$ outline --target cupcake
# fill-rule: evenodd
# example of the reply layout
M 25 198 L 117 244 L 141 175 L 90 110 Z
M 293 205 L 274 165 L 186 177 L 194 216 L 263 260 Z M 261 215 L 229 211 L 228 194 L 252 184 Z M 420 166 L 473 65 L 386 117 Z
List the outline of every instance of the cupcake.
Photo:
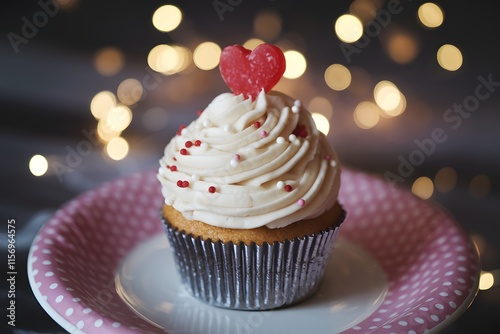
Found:
M 232 92 L 223 93 L 214 98 L 192 123 L 179 129 L 176 136 L 166 146 L 157 176 L 161 184 L 164 201 L 161 211 L 164 226 L 182 282 L 192 295 L 210 305 L 241 310 L 267 310 L 292 305 L 310 297 L 319 287 L 333 250 L 334 243 L 345 213 L 337 198 L 340 185 L 340 168 L 334 151 L 323 134 L 317 130 L 311 115 L 299 101 L 272 89 L 285 71 L 285 59 L 279 47 L 262 43 L 253 52 L 237 45 L 226 47 L 222 53 L 219 67 L 224 80 Z

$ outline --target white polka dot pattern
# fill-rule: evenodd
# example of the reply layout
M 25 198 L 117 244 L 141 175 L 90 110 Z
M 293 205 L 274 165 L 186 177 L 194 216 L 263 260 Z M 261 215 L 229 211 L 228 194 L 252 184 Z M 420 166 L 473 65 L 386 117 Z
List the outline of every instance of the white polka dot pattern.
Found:
M 159 185 L 153 174 L 149 172 L 135 175 L 106 184 L 95 190 L 86 193 L 68 203 L 53 216 L 34 239 L 29 259 L 29 264 L 35 285 L 33 289 L 37 290 L 55 312 L 63 317 L 69 325 L 65 328 L 70 330 L 72 326 L 87 333 L 164 333 L 138 317 L 128 308 L 115 291 L 114 270 L 129 251 L 143 240 L 163 230 L 159 216 L 159 209 L 162 203 Z
M 478 280 L 478 256 L 469 237 L 449 216 L 433 205 L 421 200 L 410 193 L 391 186 L 381 179 L 359 172 L 349 171 L 343 173 L 340 198 L 347 211 L 347 217 L 339 235 L 361 246 L 376 259 L 386 273 L 390 288 L 382 304 L 370 317 L 343 333 L 423 333 L 431 329 L 450 316 L 463 304 L 477 286 Z
M 400 189 L 393 189 L 381 179 L 359 172 L 343 169 L 340 199 L 348 214 L 340 232 L 343 237 L 365 249 L 380 265 L 387 274 L 389 289 L 381 306 L 369 317 L 344 333 L 421 333 L 436 326 L 456 311 L 466 300 L 477 285 L 478 259 L 469 238 L 452 219 L 437 208 Z M 114 272 L 126 254 L 144 240 L 163 232 L 159 211 L 162 201 L 159 184 L 153 170 L 110 182 L 71 201 L 62 207 L 40 231 L 33 242 L 28 261 L 32 287 L 36 295 L 45 300 L 45 306 L 64 319 L 68 330 L 76 328 L 88 333 L 164 333 L 137 316 L 128 308 L 115 291 Z

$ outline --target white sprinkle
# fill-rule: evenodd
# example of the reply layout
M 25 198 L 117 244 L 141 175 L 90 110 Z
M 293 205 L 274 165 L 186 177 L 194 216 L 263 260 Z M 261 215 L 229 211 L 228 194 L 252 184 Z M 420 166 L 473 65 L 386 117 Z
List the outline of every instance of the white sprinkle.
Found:
M 233 158 L 232 160 L 231 158 L 230 164 L 233 168 L 234 167 L 238 165 L 239 162 L 240 161 L 235 158 Z
M 200 149 L 201 148 L 205 150 L 208 149 L 208 144 L 204 142 L 203 141 L 200 145 Z
M 331 160 L 330 163 L 331 167 L 336 167 L 337 163 L 335 160 Z
M 280 137 L 277 138 L 276 141 L 278 144 L 282 144 L 286 141 L 285 140 L 284 138 L 280 136 Z
M 294 106 L 301 107 L 302 105 L 301 101 L 299 100 L 295 100 L 294 102 Z
M 203 121 L 203 125 L 205 128 L 210 126 L 211 124 L 210 120 L 206 119 Z
M 294 105 L 291 109 L 293 113 L 298 113 L 300 109 L 299 107 Z
M 231 130 L 231 125 L 227 124 L 225 125 L 224 126 L 224 131 L 226 132 L 230 132 Z
M 289 136 L 289 141 L 292 142 L 293 142 L 297 139 L 296 135 L 292 134 Z
M 286 184 L 282 181 L 278 181 L 277 184 L 277 188 L 280 189 L 284 189 L 285 185 Z
M 199 181 L 200 178 L 198 174 L 193 174 L 191 177 L 192 181 L 197 182 L 195 181 Z
M 301 145 L 301 141 L 298 139 L 297 139 L 293 141 L 293 144 L 296 146 L 300 146 Z
M 181 131 L 181 135 L 184 136 L 186 136 L 188 132 L 187 128 L 183 128 Z

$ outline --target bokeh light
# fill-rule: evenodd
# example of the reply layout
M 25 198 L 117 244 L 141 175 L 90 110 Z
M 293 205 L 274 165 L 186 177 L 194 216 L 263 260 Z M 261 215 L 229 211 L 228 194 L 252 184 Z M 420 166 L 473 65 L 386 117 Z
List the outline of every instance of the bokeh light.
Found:
M 253 28 L 256 35 L 265 40 L 271 41 L 276 39 L 280 35 L 282 27 L 282 23 L 281 16 L 277 13 L 273 11 L 265 11 L 258 14 L 255 18 L 253 24 Z
M 182 20 L 182 13 L 179 8 L 173 5 L 165 5 L 158 8 L 154 13 L 152 19 L 153 26 L 160 31 L 165 32 L 170 32 L 178 27 Z
M 452 190 L 455 186 L 457 182 L 457 174 L 455 170 L 451 167 L 444 167 L 437 172 L 434 179 L 435 188 L 440 191 L 443 192 L 448 192 Z
M 219 45 L 213 42 L 203 42 L 197 46 L 193 53 L 193 60 L 195 64 L 199 69 L 204 70 L 210 70 L 215 68 L 219 63 L 220 56 L 222 51 Z
M 179 73 L 184 71 L 189 68 L 192 63 L 192 57 L 193 57 L 191 52 L 187 47 L 179 45 L 172 45 L 172 48 L 177 52 L 178 58 L 177 64 L 174 68 L 175 73 Z
M 361 21 L 355 16 L 351 14 L 344 14 L 337 19 L 334 26 L 335 32 L 338 38 L 342 41 L 346 43 L 353 43 L 360 39 L 363 34 L 363 26 Z
M 319 113 L 323 115 L 328 119 L 330 119 L 333 115 L 333 107 L 331 102 L 327 99 L 323 97 L 319 96 L 318 96 L 311 99 L 307 106 L 308 110 L 312 113 Z
M 332 64 L 325 70 L 324 77 L 326 84 L 332 89 L 337 91 L 341 91 L 346 89 L 351 84 L 352 78 L 351 74 L 348 68 L 340 64 Z
M 370 101 L 363 101 L 357 105 L 354 111 L 353 115 L 355 123 L 359 128 L 364 129 L 368 129 L 372 128 L 379 122 L 380 116 L 379 110 L 378 106 L 374 103 Z
M 94 57 L 94 65 L 97 71 L 102 75 L 107 77 L 112 76 L 116 74 L 123 68 L 124 64 L 124 56 L 122 52 L 116 48 L 112 47 L 108 47 L 98 50 Z
M 249 50 L 253 50 L 254 49 L 259 45 L 265 43 L 264 41 L 258 38 L 252 38 L 248 40 L 243 44 L 243 47 Z
M 116 106 L 116 97 L 112 92 L 108 91 L 101 91 L 94 96 L 91 101 L 90 105 L 90 109 L 92 114 L 96 119 L 100 119 L 104 117 L 107 113 L 110 110 Z
M 375 101 L 382 111 L 382 116 L 393 117 L 399 115 L 405 110 L 406 106 L 406 100 L 404 96 L 396 86 L 396 85 L 389 81 L 385 80 L 378 82 L 374 89 L 374 93 L 373 93 Z
M 434 28 L 438 27 L 442 24 L 444 19 L 444 15 L 442 9 L 438 5 L 434 3 L 429 2 L 421 5 L 418 10 L 417 14 L 420 21 L 424 26 L 430 28 Z
M 143 87 L 141 83 L 137 80 L 132 78 L 128 78 L 121 82 L 117 89 L 117 97 L 123 104 L 128 105 L 132 105 L 138 102 L 141 98 L 143 94 Z
M 414 60 L 417 56 L 419 51 L 419 45 L 417 41 L 414 36 L 410 34 L 405 32 L 400 31 L 390 34 L 385 45 L 387 52 L 391 58 L 391 59 L 400 64 L 407 64 Z
M 312 112 L 312 117 L 318 130 L 324 134 L 324 135 L 328 135 L 330 128 L 329 120 L 322 114 L 316 112 Z
M 107 123 L 107 119 L 103 118 L 98 121 L 97 126 L 97 130 L 96 128 L 98 138 L 103 142 L 108 142 L 112 139 L 121 135 L 121 131 L 115 131 L 111 129 L 110 128 Z
M 149 53 L 147 60 L 149 67 L 155 71 L 162 73 L 167 73 L 171 71 L 177 64 L 178 60 L 177 58 L 178 56 L 174 49 L 170 46 L 165 44 L 161 44 L 152 48 Z M 169 59 L 169 55 L 175 59 Z
M 80 0 L 54 0 L 54 3 L 58 3 L 57 4 L 59 7 L 59 9 L 67 11 L 75 9 L 75 7 L 79 4 Z
M 111 159 L 116 160 L 121 160 L 126 157 L 129 151 L 129 145 L 127 141 L 122 137 L 116 137 L 112 139 L 106 144 L 105 150 L 107 154 Z
M 131 122 L 132 118 L 132 113 L 130 109 L 126 106 L 122 105 L 119 105 L 109 110 L 105 117 L 105 123 L 108 128 L 112 131 L 117 132 L 122 131 L 128 127 Z
M 495 280 L 493 274 L 490 272 L 485 271 L 481 271 L 479 282 L 479 289 L 482 290 L 487 290 L 491 288 L 495 284 Z
M 300 52 L 293 50 L 289 50 L 284 52 L 285 57 L 287 66 L 283 76 L 288 79 L 295 79 L 303 75 L 307 67 L 307 63 L 305 58 Z
M 437 60 L 440 66 L 444 69 L 451 71 L 455 71 L 459 69 L 462 65 L 463 61 L 463 57 L 461 52 L 456 46 L 449 44 L 445 44 L 438 49 L 437 56 Z
M 427 177 L 423 176 L 418 178 L 413 182 L 411 189 L 412 193 L 417 196 L 424 200 L 429 199 L 432 195 L 434 191 L 434 186 L 432 180 Z
M 159 44 L 149 51 L 147 62 L 150 68 L 157 72 L 167 75 L 171 75 L 182 71 L 188 68 L 191 63 L 192 57 L 190 50 L 185 47 L 178 45 L 173 45 Z
M 486 197 L 490 191 L 491 187 L 491 181 L 490 179 L 487 175 L 482 174 L 474 176 L 469 185 L 469 192 L 471 196 L 478 199 Z
M 46 158 L 43 156 L 38 154 L 33 156 L 32 157 L 29 162 L 29 169 L 31 173 L 35 176 L 41 176 L 45 174 L 47 172 L 48 168 L 48 162 Z
M 363 24 L 367 24 L 374 19 L 376 14 L 380 7 L 380 1 L 366 0 L 356 0 L 351 3 L 349 9 L 349 13 L 355 16 L 361 20 Z

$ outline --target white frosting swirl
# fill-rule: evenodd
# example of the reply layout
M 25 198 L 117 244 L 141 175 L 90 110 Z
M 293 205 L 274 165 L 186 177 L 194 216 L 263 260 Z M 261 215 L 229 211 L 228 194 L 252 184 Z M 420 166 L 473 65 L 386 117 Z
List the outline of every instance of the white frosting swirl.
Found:
M 300 220 L 313 218 L 325 212 L 336 202 L 340 184 L 339 169 L 334 152 L 323 134 L 317 130 L 310 114 L 299 102 L 279 92 L 261 92 L 255 101 L 230 93 L 223 93 L 213 100 L 197 119 L 175 136 L 165 148 L 158 174 L 166 204 L 172 206 L 190 220 L 198 220 L 211 225 L 227 228 L 248 229 L 266 225 L 270 228 L 279 228 Z

